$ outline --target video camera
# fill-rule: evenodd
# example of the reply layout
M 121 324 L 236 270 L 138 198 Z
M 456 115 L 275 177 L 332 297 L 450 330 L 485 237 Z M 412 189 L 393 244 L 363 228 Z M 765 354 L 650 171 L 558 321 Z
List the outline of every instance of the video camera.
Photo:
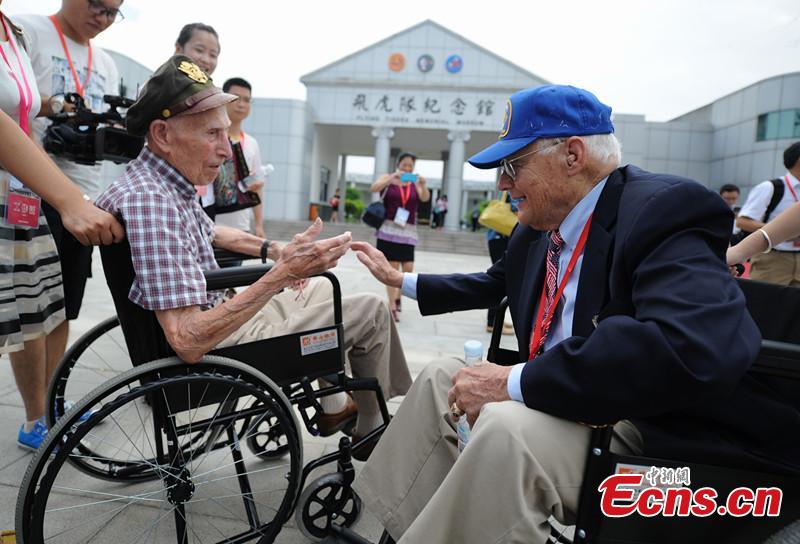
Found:
M 103 100 L 111 107 L 107 112 L 96 113 L 87 107 L 82 97 L 76 93 L 67 93 L 62 100 L 74 106 L 73 111 L 56 113 L 49 117 L 52 122 L 45 132 L 43 143 L 45 150 L 50 153 L 80 164 L 93 165 L 102 160 L 108 160 L 117 163 L 124 163 L 136 158 L 143 147 L 144 138 L 129 134 L 125 129 L 125 113 L 134 101 L 124 97 L 109 95 L 104 95 Z

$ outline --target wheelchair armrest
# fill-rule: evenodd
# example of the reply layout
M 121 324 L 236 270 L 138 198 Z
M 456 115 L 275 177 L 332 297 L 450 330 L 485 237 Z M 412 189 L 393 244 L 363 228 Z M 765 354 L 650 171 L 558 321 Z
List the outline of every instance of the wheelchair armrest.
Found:
M 235 263 L 241 261 L 259 259 L 263 264 L 267 261 L 258 256 L 236 252 L 221 248 L 214 248 L 214 256 L 217 263 L 221 266 L 227 263 Z
M 783 377 L 796 380 L 800 380 L 800 345 L 789 343 L 770 340 L 762 340 L 761 347 L 758 357 L 754 365 L 750 368 L 750 372 L 761 373 L 770 375 Z
M 262 265 L 243 266 L 204 271 L 207 285 L 207 290 L 221 290 L 229 288 L 247 286 L 252 284 L 269 271 L 273 265 L 260 264 Z M 341 290 L 339 282 L 335 275 L 330 272 L 325 272 L 314 277 L 324 277 L 332 284 L 334 308 L 334 316 L 335 324 L 341 324 L 343 317 L 341 299 Z
M 508 300 L 505 296 L 497 307 L 493 323 L 493 330 L 487 355 L 487 360 L 500 365 L 509 366 L 520 362 L 518 351 L 509 350 L 499 347 L 504 321 L 505 314 L 508 307 Z

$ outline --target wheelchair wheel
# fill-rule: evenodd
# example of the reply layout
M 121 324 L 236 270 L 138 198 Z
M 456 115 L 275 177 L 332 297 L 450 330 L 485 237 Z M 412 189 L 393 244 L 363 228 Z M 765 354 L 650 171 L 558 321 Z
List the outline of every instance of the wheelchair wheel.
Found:
M 246 422 L 247 432 L 247 445 L 252 452 L 262 458 L 279 458 L 284 456 L 289 450 L 288 440 L 279 420 L 274 415 L 267 413 L 256 422 Z
M 132 365 L 123 334 L 117 316 L 113 316 L 103 321 L 85 333 L 69 347 L 52 377 L 46 399 L 46 414 L 49 428 L 53 428 L 59 419 L 68 411 L 68 407 L 76 405 L 84 396 L 110 380 L 131 369 Z M 78 468 L 98 478 L 137 481 L 157 478 L 148 465 L 136 464 L 131 466 L 128 459 L 118 458 L 114 455 L 104 456 L 102 451 L 95 451 L 89 441 L 85 441 L 77 447 L 81 455 L 71 456 L 69 460 Z M 143 406 L 143 410 L 149 411 L 149 407 Z
M 160 542 L 272 542 L 289 516 L 299 491 L 302 468 L 302 447 L 296 417 L 287 398 L 270 379 L 247 365 L 220 357 L 208 357 L 190 366 L 173 357 L 131 369 L 92 392 L 58 421 L 33 459 L 24 478 L 16 505 L 16 536 L 25 544 L 131 541 Z M 80 446 L 88 441 L 94 450 L 111 451 L 116 459 L 127 459 L 129 466 L 144 465 L 157 479 L 150 481 L 120 481 L 114 482 L 93 478 L 66 461 L 73 457 L 84 457 Z M 248 430 L 268 416 L 283 428 L 288 450 L 282 459 L 266 459 L 240 446 L 249 439 Z M 79 416 L 94 408 L 91 416 L 81 423 Z M 251 421 L 250 427 L 241 424 L 246 418 Z
M 362 511 L 362 500 L 350 486 L 345 484 L 344 475 L 340 472 L 322 475 L 308 485 L 300 496 L 295 513 L 295 518 L 297 526 L 306 537 L 315 542 L 319 542 L 331 533 L 332 524 L 349 527 L 357 521 Z
M 764 544 L 800 544 L 800 519 L 785 527 L 765 541 Z

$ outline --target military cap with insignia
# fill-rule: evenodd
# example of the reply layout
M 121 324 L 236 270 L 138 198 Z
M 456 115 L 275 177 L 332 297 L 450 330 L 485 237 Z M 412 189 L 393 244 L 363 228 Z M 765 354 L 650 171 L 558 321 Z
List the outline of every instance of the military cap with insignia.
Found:
M 126 126 L 129 133 L 138 136 L 145 136 L 151 122 L 158 119 L 165 120 L 176 116 L 201 113 L 236 100 L 237 96 L 223 92 L 220 88 L 213 85 L 212 79 L 188 57 L 183 55 L 176 55 L 171 58 L 158 69 L 145 84 L 136 101 L 128 110 L 126 117 Z

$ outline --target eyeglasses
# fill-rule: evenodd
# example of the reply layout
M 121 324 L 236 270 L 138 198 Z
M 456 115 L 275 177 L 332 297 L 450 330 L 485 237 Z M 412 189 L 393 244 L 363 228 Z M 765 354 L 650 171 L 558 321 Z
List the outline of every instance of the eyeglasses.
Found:
M 516 180 L 516 172 L 514 168 L 513 163 L 517 162 L 521 159 L 535 154 L 555 146 L 559 145 L 567 140 L 559 138 L 557 141 L 551 144 L 534 150 L 519 156 L 515 157 L 512 159 L 502 159 L 500 168 L 499 169 L 501 174 L 505 173 L 514 183 Z
M 124 16 L 120 10 L 106 7 L 100 0 L 87 0 L 90 12 L 96 16 L 104 16 L 112 22 L 120 21 L 124 19 Z

